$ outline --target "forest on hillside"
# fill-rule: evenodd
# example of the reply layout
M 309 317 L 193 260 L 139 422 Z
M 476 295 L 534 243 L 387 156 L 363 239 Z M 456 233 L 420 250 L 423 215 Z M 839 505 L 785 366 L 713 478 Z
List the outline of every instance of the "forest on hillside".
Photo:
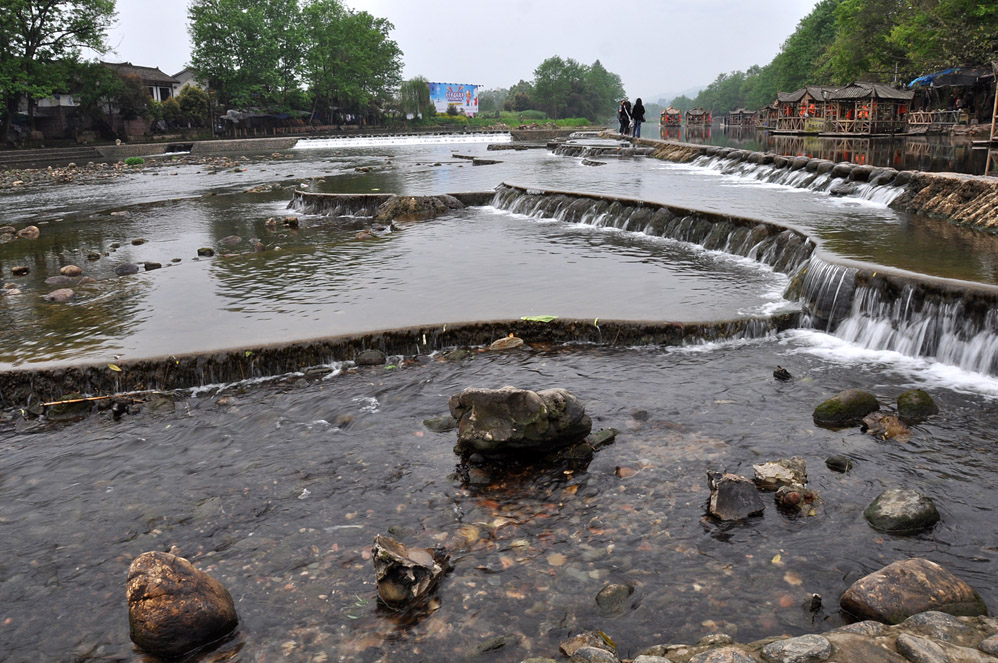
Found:
M 772 103 L 779 91 L 791 91 L 807 85 L 843 85 L 857 80 L 903 86 L 918 76 L 950 67 L 988 66 L 998 58 L 998 3 L 994 0 L 820 0 L 810 14 L 800 21 L 794 33 L 784 42 L 778 55 L 765 66 L 754 65 L 746 70 L 722 73 L 693 99 L 683 96 L 671 100 L 671 105 L 683 110 L 693 107 L 710 108 L 717 114 L 740 108 L 757 109 Z

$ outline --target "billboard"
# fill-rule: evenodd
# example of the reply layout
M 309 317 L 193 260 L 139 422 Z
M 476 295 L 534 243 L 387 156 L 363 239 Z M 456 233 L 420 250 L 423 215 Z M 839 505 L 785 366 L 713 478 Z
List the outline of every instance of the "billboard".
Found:
M 478 110 L 478 85 L 444 83 L 430 82 L 430 99 L 437 113 L 446 113 L 449 104 L 455 104 L 459 113 L 469 116 L 475 115 Z

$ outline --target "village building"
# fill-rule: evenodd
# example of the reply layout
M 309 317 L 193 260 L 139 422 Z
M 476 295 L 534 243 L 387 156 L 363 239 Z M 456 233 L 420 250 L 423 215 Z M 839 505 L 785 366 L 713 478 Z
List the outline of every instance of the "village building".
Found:
M 685 116 L 687 128 L 701 128 L 710 127 L 711 123 L 711 112 L 701 108 L 694 108 L 687 111 Z
M 778 93 L 776 104 L 777 109 L 773 133 L 803 134 L 808 133 L 816 134 L 825 130 L 825 120 L 827 112 L 827 96 L 838 88 L 823 86 L 806 86 L 795 91 L 786 93 L 782 92 Z
M 120 76 L 135 76 L 139 78 L 153 100 L 161 102 L 176 96 L 182 86 L 180 81 L 157 68 L 132 65 L 130 62 L 120 63 L 112 63 L 102 62 L 101 64 L 115 72 Z
M 830 92 L 827 96 L 827 107 L 825 115 L 825 133 L 833 136 L 850 135 L 891 135 L 905 132 L 907 128 L 907 114 L 910 109 L 913 97 L 913 91 L 898 90 L 883 84 L 856 82 Z
M 681 125 L 682 113 L 679 109 L 669 106 L 669 107 L 661 111 L 660 118 L 660 125 L 668 127 L 671 126 L 679 127 Z
M 740 108 L 728 113 L 726 117 L 726 123 L 728 127 L 733 127 L 744 128 L 749 127 L 754 128 L 756 121 L 756 112 Z

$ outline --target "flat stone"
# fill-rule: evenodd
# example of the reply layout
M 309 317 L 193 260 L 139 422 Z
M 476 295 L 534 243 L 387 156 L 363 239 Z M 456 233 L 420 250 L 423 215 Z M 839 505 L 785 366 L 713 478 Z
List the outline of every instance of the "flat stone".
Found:
M 880 494 L 864 511 L 864 516 L 873 528 L 878 530 L 895 533 L 915 532 L 929 528 L 939 521 L 940 516 L 932 500 L 926 496 L 913 490 L 897 489 L 889 489 Z
M 615 652 L 615 648 L 607 642 L 601 634 L 594 631 L 585 631 L 568 640 L 561 643 L 559 647 L 562 653 L 566 656 L 571 657 L 581 648 L 590 647 L 601 648 Z
M 130 275 L 138 273 L 139 269 L 138 265 L 130 263 L 126 263 L 117 266 L 114 270 L 114 273 L 119 276 Z
M 826 467 L 834 472 L 845 473 L 852 469 L 853 464 L 851 459 L 847 456 L 841 455 L 835 455 L 828 457 L 825 461 Z
M 932 641 L 920 636 L 902 633 L 897 636 L 896 645 L 899 653 L 913 663 L 949 663 L 947 655 L 939 645 Z
M 904 630 L 910 633 L 924 636 L 938 641 L 951 641 L 962 636 L 969 636 L 973 631 L 964 622 L 950 614 L 934 610 L 930 610 L 911 616 L 900 625 Z
M 75 296 L 74 290 L 66 288 L 67 289 L 58 289 L 51 292 L 44 296 L 47 301 L 55 303 L 66 303 L 72 300 Z
M 736 647 L 723 647 L 698 654 L 689 659 L 689 663 L 756 663 L 756 660 L 749 656 L 742 650 Z
M 844 633 L 861 635 L 875 637 L 884 635 L 889 632 L 889 627 L 881 622 L 872 620 L 865 620 L 843 626 L 833 630 L 831 633 Z
M 639 655 L 633 659 L 632 663 L 672 663 L 672 661 L 665 657 L 659 656 Z
M 774 491 L 783 486 L 797 484 L 803 484 L 807 483 L 806 462 L 802 457 L 796 456 L 789 459 L 780 459 L 776 461 L 753 465 L 754 477 L 755 484 L 762 490 Z
M 387 360 L 386 354 L 378 350 L 370 349 L 372 350 L 366 350 L 357 355 L 354 362 L 359 366 L 367 366 L 384 365 Z
M 572 663 L 620 663 L 619 658 L 613 653 L 601 648 L 593 647 L 582 647 L 576 651 L 569 661 Z
M 729 521 L 743 519 L 753 515 L 761 514 L 764 510 L 765 506 L 753 482 L 737 475 L 712 473 L 708 477 L 708 482 L 711 492 L 709 507 L 709 513 L 720 520 Z
M 773 663 L 820 663 L 826 660 L 831 656 L 832 650 L 831 644 L 823 635 L 809 634 L 803 636 L 777 641 L 763 647 L 761 652 L 764 659 Z
M 987 654 L 998 657 L 998 635 L 993 635 L 981 641 L 978 645 L 979 649 Z
M 987 615 L 987 609 L 979 594 L 965 582 L 934 562 L 923 558 L 915 558 L 895 562 L 858 580 L 849 587 L 839 600 L 842 609 L 855 616 L 895 624 L 901 623 L 913 615 L 930 610 L 940 611 L 959 616 Z
M 832 660 L 836 663 L 908 663 L 905 658 L 892 649 L 892 638 L 870 637 L 854 633 L 843 632 L 840 628 L 824 635 L 833 646 L 836 654 Z
M 626 610 L 629 597 L 634 593 L 635 589 L 631 584 L 610 583 L 603 587 L 596 595 L 595 600 L 601 614 L 606 615 L 620 614 Z

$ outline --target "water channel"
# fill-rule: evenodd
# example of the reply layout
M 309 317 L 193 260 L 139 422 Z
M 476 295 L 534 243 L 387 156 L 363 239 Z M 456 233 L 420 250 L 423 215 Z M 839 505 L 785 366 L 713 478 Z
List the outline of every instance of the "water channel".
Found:
M 559 642 L 582 629 L 602 629 L 628 658 L 648 646 L 724 632 L 743 642 L 778 633 L 821 632 L 845 622 L 836 600 L 854 580 L 897 559 L 924 555 L 973 584 L 991 608 L 998 606 L 993 496 L 998 382 L 994 372 L 806 327 L 778 334 L 677 347 L 535 346 L 509 355 L 474 350 L 461 361 L 439 354 L 390 358 L 390 368 L 335 364 L 319 379 L 297 375 L 185 389 L 165 408 L 144 407 L 116 421 L 105 411 L 71 424 L 25 420 L 10 411 L 0 421 L 0 648 L 10 660 L 139 660 L 129 641 L 123 584 L 129 563 L 140 552 L 175 548 L 230 589 L 242 622 L 233 637 L 198 660 L 269 661 L 519 661 L 529 656 L 555 656 Z M 568 190 L 650 201 L 779 223 L 811 236 L 823 258 L 861 260 L 896 270 L 988 285 L 998 284 L 996 237 L 897 212 L 876 195 L 836 197 L 816 188 L 790 186 L 703 162 L 681 165 L 641 158 L 607 159 L 598 167 L 544 150 L 488 150 L 486 144 L 350 146 L 334 143 L 278 154 L 238 154 L 239 166 L 168 161 L 113 181 L 2 193 L 2 224 L 40 226 L 41 238 L 0 245 L 2 280 L 15 282 L 24 294 L 0 298 L 0 370 L 161 356 L 412 325 L 549 315 L 586 319 L 703 321 L 765 315 L 800 307 L 783 296 L 791 275 L 756 259 L 590 219 L 568 223 L 536 206 L 526 210 L 499 201 L 356 241 L 357 227 L 317 215 L 298 215 L 300 227 L 268 229 L 267 219 L 286 217 L 292 187 L 331 193 L 391 192 L 421 194 L 491 190 L 503 181 L 541 190 Z M 487 486 L 468 486 L 457 472 L 453 433 L 433 433 L 421 422 L 446 412 L 448 397 L 470 386 L 565 387 L 580 397 L 597 426 L 622 431 L 587 467 L 549 467 L 507 476 Z M 753 462 L 803 455 L 821 502 L 813 517 L 792 517 L 769 503 L 763 517 L 726 525 L 705 517 L 708 469 L 751 475 Z M 427 614 L 405 620 L 378 606 L 369 552 L 373 537 L 386 531 L 415 546 L 446 545 L 454 562 Z M 906 388 L 925 387 L 939 403 L 942 413 L 913 428 L 909 442 L 882 441 L 856 430 L 824 431 L 810 421 L 814 406 L 841 389 L 872 390 L 886 407 Z M 901 537 L 871 530 L 861 512 L 884 488 L 915 487 L 935 500 L 943 520 L 929 532 Z M 67 306 L 43 301 L 46 279 L 71 262 L 95 279 Z M 601 615 L 592 598 L 606 582 L 627 582 L 638 588 L 623 614 Z M 844 476 L 825 469 L 826 456 L 845 453 L 857 466 Z M 164 267 L 118 278 L 115 265 L 148 261 Z M 826 599 L 817 615 L 801 607 L 814 592 Z M 771 379 L 776 364 L 795 375 L 789 384 Z M 502 635 L 508 645 L 485 654 L 478 650 Z M 32 267 L 27 277 L 11 277 L 14 264 Z M 501 162 L 477 167 L 463 155 Z M 215 247 L 215 257 L 196 258 L 200 247 Z

